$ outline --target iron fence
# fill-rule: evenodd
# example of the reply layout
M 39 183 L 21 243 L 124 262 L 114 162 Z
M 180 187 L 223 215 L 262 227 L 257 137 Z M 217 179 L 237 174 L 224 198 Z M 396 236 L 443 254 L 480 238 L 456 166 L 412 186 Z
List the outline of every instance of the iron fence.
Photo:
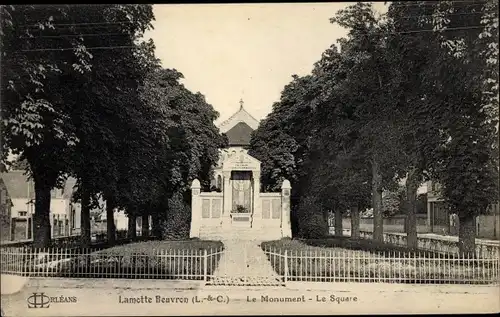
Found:
M 396 283 L 429 284 L 499 284 L 499 258 L 475 258 L 461 257 L 448 254 L 436 254 L 420 252 L 413 253 L 393 252 L 371 252 L 355 250 L 328 249 L 322 250 L 294 250 L 271 248 L 264 247 L 264 251 L 276 272 L 283 277 L 285 282 L 290 281 L 335 282 Z
M 56 248 L 40 249 L 21 247 L 2 247 L 0 254 L 1 273 L 33 277 L 64 277 L 83 278 L 87 277 L 100 278 L 156 279 L 207 280 L 213 273 L 223 252 L 219 249 L 184 250 L 180 249 L 166 250 L 146 250 L 142 252 L 126 252 L 109 249 L 102 250 L 90 248 L 71 249 L 67 248 Z
M 264 261 L 246 256 L 242 259 L 221 261 L 233 265 L 231 272 L 238 272 L 237 268 L 241 268 L 241 274 L 233 277 L 245 280 L 243 281 L 267 277 L 269 281 L 281 280 L 284 284 L 291 281 L 304 282 L 346 282 L 436 284 L 499 284 L 499 258 L 471 258 L 455 255 L 424 252 L 373 252 L 335 248 L 327 249 L 311 249 L 297 250 L 264 246 Z M 102 249 L 90 248 L 59 248 L 37 249 L 29 247 L 1 247 L 0 252 L 1 274 L 11 274 L 32 277 L 116 278 L 139 279 L 164 279 L 216 281 L 224 271 L 219 269 L 221 258 L 226 252 L 225 248 L 145 250 Z M 261 272 L 267 276 L 254 276 L 252 267 L 260 267 L 267 264 L 275 274 L 259 269 L 254 272 Z

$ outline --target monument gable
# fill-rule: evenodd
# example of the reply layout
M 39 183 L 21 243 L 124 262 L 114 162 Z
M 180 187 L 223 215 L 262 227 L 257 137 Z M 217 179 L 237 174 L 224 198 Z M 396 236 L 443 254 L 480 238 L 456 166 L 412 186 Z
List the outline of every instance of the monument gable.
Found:
M 239 151 L 237 152 L 229 153 L 228 157 L 222 162 L 222 170 L 227 171 L 260 171 L 261 162 L 248 154 L 244 151 Z

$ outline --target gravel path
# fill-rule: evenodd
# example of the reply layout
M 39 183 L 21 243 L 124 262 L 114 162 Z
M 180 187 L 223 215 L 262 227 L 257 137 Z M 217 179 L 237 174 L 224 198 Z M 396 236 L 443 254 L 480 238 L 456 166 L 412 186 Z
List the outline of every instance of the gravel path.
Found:
M 224 253 L 220 259 L 218 267 L 214 273 L 214 277 L 210 280 L 210 284 L 215 285 L 250 285 L 259 286 L 263 285 L 274 286 L 278 286 L 282 284 L 280 277 L 276 273 L 269 262 L 266 255 L 261 248 L 259 241 L 227 240 L 222 242 L 224 243 Z

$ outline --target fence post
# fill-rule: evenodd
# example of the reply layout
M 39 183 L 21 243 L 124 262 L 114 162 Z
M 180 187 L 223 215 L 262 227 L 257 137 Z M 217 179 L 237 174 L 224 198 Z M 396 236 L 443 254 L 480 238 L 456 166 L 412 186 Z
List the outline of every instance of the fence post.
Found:
M 284 267 L 285 270 L 284 275 L 284 279 L 285 287 L 287 282 L 288 276 L 288 251 L 289 250 L 285 249 L 284 260 L 285 260 Z
M 207 269 L 208 264 L 207 266 L 208 261 L 207 257 L 208 257 L 207 253 L 207 249 L 204 249 L 204 266 L 203 264 L 204 270 L 204 274 L 203 279 L 206 283 L 207 279 L 207 274 L 208 268 Z

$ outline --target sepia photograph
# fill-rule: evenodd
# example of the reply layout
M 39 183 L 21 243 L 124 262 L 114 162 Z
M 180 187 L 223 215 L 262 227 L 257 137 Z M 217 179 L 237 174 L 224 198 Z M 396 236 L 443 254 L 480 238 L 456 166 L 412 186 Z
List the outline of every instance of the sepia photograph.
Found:
M 439 1 L 92 4 L 0 4 L 0 228 L 1 317 L 60 316 L 140 316 L 433 314 L 500 313 L 499 11 L 499 0 L 445 0 Z

